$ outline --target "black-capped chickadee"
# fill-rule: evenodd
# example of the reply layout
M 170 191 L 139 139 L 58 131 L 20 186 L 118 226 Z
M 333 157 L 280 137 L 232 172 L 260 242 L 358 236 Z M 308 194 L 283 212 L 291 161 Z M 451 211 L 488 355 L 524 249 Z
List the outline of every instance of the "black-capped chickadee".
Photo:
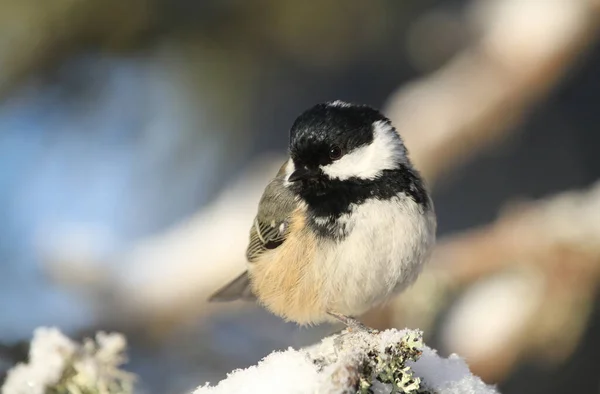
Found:
M 436 219 L 433 204 L 422 179 L 409 160 L 403 141 L 389 120 L 376 110 L 367 106 L 335 101 L 314 106 L 303 113 L 295 121 L 290 132 L 289 158 L 266 188 L 259 204 L 257 215 L 251 227 L 249 244 L 247 248 L 247 271 L 214 294 L 210 301 L 229 301 L 238 299 L 257 300 L 270 311 L 286 320 L 303 325 L 339 320 L 350 326 L 363 327 L 355 318 L 403 290 L 416 280 L 435 243 Z

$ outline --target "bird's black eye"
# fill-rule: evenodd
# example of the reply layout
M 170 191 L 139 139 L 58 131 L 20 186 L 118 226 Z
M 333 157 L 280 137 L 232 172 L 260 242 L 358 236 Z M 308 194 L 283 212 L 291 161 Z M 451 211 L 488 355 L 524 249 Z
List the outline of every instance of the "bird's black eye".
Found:
M 340 147 L 334 145 L 334 146 L 331 147 L 329 151 L 329 158 L 332 160 L 336 160 L 340 159 L 342 155 L 342 151 Z

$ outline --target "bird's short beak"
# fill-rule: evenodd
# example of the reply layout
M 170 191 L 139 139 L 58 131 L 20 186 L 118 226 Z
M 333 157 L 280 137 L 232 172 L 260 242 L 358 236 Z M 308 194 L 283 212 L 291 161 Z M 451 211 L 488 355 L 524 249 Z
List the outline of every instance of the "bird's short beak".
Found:
M 313 170 L 311 170 L 305 167 L 300 167 L 295 170 L 288 178 L 288 182 L 296 182 L 300 180 L 304 180 L 311 179 L 315 178 L 317 176 L 317 172 Z

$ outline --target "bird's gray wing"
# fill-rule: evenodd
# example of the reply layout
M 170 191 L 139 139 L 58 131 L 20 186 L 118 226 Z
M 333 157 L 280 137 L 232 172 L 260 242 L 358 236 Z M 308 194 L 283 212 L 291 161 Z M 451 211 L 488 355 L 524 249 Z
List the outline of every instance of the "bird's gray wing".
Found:
M 280 169 L 277 175 L 267 186 L 260 200 L 258 212 L 250 229 L 249 243 L 246 252 L 247 260 L 251 263 L 256 262 L 266 251 L 275 249 L 285 242 L 288 231 L 290 217 L 296 206 L 293 193 L 284 185 L 286 162 Z M 251 291 L 250 280 L 246 271 L 210 297 L 209 301 L 230 301 L 238 299 L 250 300 L 255 298 Z
M 287 227 L 288 225 L 286 217 L 279 220 L 275 219 L 268 221 L 257 216 L 250 231 L 250 240 L 246 252 L 247 260 L 251 263 L 256 262 L 264 252 L 274 249 L 281 245 L 285 240 L 287 236 Z
M 250 230 L 250 238 L 246 253 L 247 260 L 252 263 L 258 260 L 265 251 L 275 249 L 285 242 L 288 233 L 289 221 L 292 213 L 296 206 L 293 193 L 287 188 L 283 184 L 285 177 L 285 164 L 280 170 L 276 177 L 269 183 L 264 192 L 259 204 L 259 209 Z

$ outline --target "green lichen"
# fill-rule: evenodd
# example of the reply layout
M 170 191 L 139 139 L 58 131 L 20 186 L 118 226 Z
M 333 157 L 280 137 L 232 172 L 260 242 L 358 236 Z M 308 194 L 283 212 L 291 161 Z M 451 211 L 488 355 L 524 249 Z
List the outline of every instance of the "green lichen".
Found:
M 386 347 L 383 352 L 372 350 L 367 355 L 361 366 L 360 373 L 360 379 L 357 389 L 357 394 L 374 394 L 373 387 L 375 380 L 384 384 L 390 389 L 389 394 L 403 393 L 412 394 L 433 394 L 425 388 L 420 378 L 416 377 L 410 367 L 405 364 L 409 361 L 415 361 L 421 356 L 423 344 L 421 335 L 417 333 L 409 333 L 399 342 L 393 345 Z

